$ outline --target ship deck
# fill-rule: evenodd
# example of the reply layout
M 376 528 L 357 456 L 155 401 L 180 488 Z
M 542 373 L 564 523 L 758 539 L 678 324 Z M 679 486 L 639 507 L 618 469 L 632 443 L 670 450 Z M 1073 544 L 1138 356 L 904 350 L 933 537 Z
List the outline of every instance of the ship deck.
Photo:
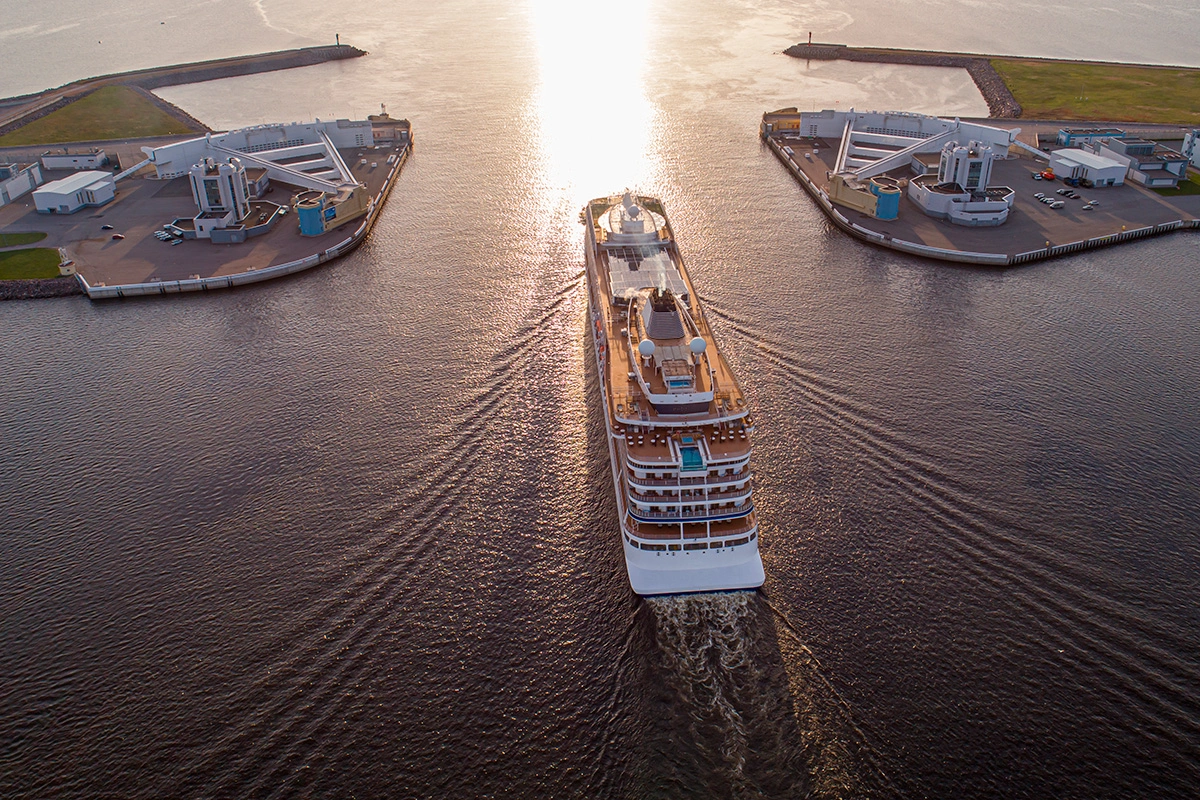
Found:
M 723 442 L 721 438 L 736 421 L 747 414 L 745 398 L 734 374 L 722 355 L 701 307 L 687 271 L 674 243 L 674 236 L 668 221 L 669 249 L 672 261 L 687 287 L 688 297 L 687 309 L 701 334 L 708 342 L 707 356 L 712 366 L 716 393 L 707 413 L 687 415 L 660 415 L 645 397 L 634 375 L 641 367 L 632 358 L 627 339 L 621 332 L 631 328 L 625 309 L 613 305 L 607 255 L 603 247 L 597 246 L 595 254 L 595 278 L 598 282 L 602 332 L 608 343 L 605 362 L 607 382 L 610 392 L 608 413 L 612 427 L 653 427 L 659 425 L 685 426 L 698 430 L 703 426 L 717 426 L 717 436 L 709 445 L 709 449 L 727 451 L 728 438 Z M 645 443 L 634 452 L 655 456 L 654 448 Z M 655 374 L 650 381 L 651 387 L 666 390 L 661 378 Z M 599 226 L 593 221 L 592 237 L 599 242 Z M 703 389 L 707 389 L 708 379 L 705 375 Z M 664 455 L 669 451 L 662 447 Z

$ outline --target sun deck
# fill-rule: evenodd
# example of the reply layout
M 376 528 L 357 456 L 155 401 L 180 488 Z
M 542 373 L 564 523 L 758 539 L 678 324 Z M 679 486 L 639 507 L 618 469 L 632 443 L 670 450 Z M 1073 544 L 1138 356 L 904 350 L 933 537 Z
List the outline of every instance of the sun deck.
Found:
M 612 253 L 626 254 L 631 248 L 623 245 L 612 251 L 602 246 L 596 248 L 596 277 L 600 280 L 601 297 L 610 301 L 604 304 L 596 333 L 609 342 L 605 358 L 607 384 L 610 389 L 608 415 L 613 426 L 655 426 L 695 427 L 713 423 L 726 430 L 733 421 L 746 416 L 747 412 L 744 396 L 732 371 L 722 356 L 698 301 L 686 269 L 676 247 L 670 225 L 664 220 L 659 233 L 661 244 L 655 246 L 670 263 L 683 286 L 674 295 L 683 304 L 701 336 L 707 343 L 706 355 L 712 370 L 712 383 L 704 370 L 698 370 L 696 391 L 715 393 L 706 411 L 690 414 L 661 414 L 646 398 L 637 379 L 639 372 L 654 393 L 668 393 L 666 382 L 655 370 L 644 370 L 634 359 L 630 350 L 630 335 L 638 330 L 639 320 L 629 318 L 627 304 L 610 302 L 614 295 L 610 259 Z M 609 203 L 592 203 L 593 235 L 598 244 L 604 240 L 606 230 L 596 221 L 620 200 L 609 197 Z M 637 199 L 653 208 L 657 203 L 646 198 Z M 713 444 L 721 442 L 719 431 Z M 686 345 L 686 338 L 673 344 Z M 622 262 L 620 270 L 628 269 Z

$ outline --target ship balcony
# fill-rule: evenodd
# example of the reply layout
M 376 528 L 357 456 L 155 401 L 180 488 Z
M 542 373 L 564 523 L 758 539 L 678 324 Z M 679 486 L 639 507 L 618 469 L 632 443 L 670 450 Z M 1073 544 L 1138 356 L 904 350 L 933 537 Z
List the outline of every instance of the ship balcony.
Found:
M 643 549 L 655 549 L 644 544 L 639 544 L 637 540 L 646 540 L 659 542 L 668 541 L 685 541 L 690 542 L 710 540 L 710 547 L 715 547 L 731 539 L 753 540 L 757 534 L 757 518 L 752 514 L 745 517 L 723 521 L 703 523 L 667 524 L 641 523 L 627 516 L 623 523 L 624 532 L 634 545 Z
M 631 485 L 643 488 L 674 487 L 698 487 L 707 486 L 711 488 L 718 488 L 745 482 L 752 478 L 753 472 L 747 468 L 737 472 L 721 475 L 710 473 L 704 476 L 694 477 L 675 477 L 661 478 L 639 477 L 629 470 L 624 474 Z
M 631 506 L 626 510 L 630 517 L 639 522 L 648 523 L 659 523 L 663 524 L 693 522 L 717 522 L 745 517 L 751 515 L 754 509 L 753 503 L 747 502 L 742 505 L 724 509 L 696 510 L 689 511 L 661 512 L 642 511 Z
M 688 496 L 675 494 L 665 495 L 658 495 L 642 494 L 631 489 L 627 492 L 630 500 L 638 504 L 665 506 L 672 508 L 677 508 L 684 505 L 701 505 L 710 506 L 717 503 L 740 502 L 747 500 L 752 495 L 752 489 L 747 486 L 741 489 L 722 493 L 713 493 L 706 495 L 692 495 Z

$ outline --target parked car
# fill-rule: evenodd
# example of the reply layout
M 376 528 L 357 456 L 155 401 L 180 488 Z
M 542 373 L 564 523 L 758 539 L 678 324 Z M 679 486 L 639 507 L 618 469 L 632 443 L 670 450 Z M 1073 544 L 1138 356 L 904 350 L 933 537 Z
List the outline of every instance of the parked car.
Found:
M 1093 210 L 1093 206 L 1090 204 L 1086 204 L 1082 206 L 1082 210 Z
M 1041 192 L 1038 192 L 1033 195 L 1036 199 L 1040 200 L 1044 198 L 1045 194 Z
M 1061 209 L 1065 206 L 1065 202 L 1060 200 L 1061 201 L 1052 201 L 1051 208 L 1057 209 Z
M 1032 179 L 1038 181 L 1044 180 L 1041 174 L 1037 172 L 1033 172 L 1035 173 L 1032 173 Z
M 1098 206 L 1102 204 L 1097 200 L 1092 199 L 1088 201 L 1091 205 L 1096 206 Z
M 122 240 L 126 237 L 125 236 L 119 233 L 115 233 L 117 234 L 113 234 L 111 238 L 114 240 Z
M 110 224 L 105 224 L 101 226 L 101 230 L 112 230 L 113 226 Z
M 171 246 L 175 246 L 181 244 L 183 240 L 181 239 L 173 239 L 171 242 Z

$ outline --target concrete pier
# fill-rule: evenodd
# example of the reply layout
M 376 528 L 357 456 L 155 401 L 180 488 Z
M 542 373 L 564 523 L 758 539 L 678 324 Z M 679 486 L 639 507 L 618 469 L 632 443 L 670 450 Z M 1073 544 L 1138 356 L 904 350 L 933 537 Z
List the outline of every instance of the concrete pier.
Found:
M 356 249 L 371 231 L 410 154 L 411 140 L 398 149 L 367 149 L 343 154 L 372 194 L 366 217 L 318 237 L 303 237 L 291 229 L 294 217 L 284 224 L 289 230 L 278 230 L 240 244 L 216 245 L 198 239 L 176 247 L 153 239 L 151 233 L 163 219 L 162 199 L 151 195 L 140 200 L 141 210 L 126 211 L 126 218 L 144 213 L 146 217 L 124 241 L 113 241 L 102 236 L 81 246 L 78 281 L 91 300 L 226 289 L 292 275 L 342 257 Z M 167 189 L 168 197 L 178 194 L 185 208 L 192 203 L 185 187 Z M 164 182 L 168 186 L 187 183 L 186 177 Z M 390 164 L 385 160 L 388 155 L 396 156 Z M 127 276 L 143 276 L 130 281 Z
M 829 178 L 840 142 L 800 136 L 791 131 L 763 136 L 766 144 L 838 228 L 865 243 L 924 257 L 959 263 L 998 266 L 1018 265 L 1181 230 L 1200 229 L 1200 194 L 1167 198 L 1134 184 L 1098 189 L 1077 189 L 1085 197 L 1101 203 L 1089 211 L 1082 210 L 1083 200 L 1067 200 L 1063 209 L 1053 209 L 1032 197 L 1037 192 L 1052 194 L 1062 183 L 1031 180 L 1032 172 L 1044 170 L 1047 162 L 1022 153 L 994 163 L 993 183 L 1011 186 L 1017 194 L 1008 221 L 999 227 L 971 228 L 926 216 L 904 193 L 898 220 L 883 220 L 834 204 L 829 199 Z

